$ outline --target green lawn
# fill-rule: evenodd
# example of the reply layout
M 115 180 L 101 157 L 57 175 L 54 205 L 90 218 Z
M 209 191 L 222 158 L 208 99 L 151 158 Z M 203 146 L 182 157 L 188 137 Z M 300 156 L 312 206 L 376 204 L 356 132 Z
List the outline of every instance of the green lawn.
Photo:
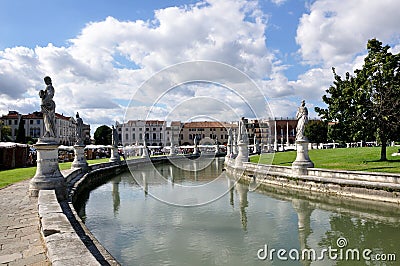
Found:
M 0 188 L 7 186 L 7 185 L 15 183 L 19 181 L 25 180 L 31 178 L 35 175 L 36 171 L 36 167 L 29 167 L 27 168 L 19 168 L 8 170 L 1 170 L 0 173 Z M 94 164 L 104 162 L 108 162 L 110 158 L 106 158 L 102 159 L 88 160 L 89 165 L 90 164 Z M 70 169 L 71 167 L 72 162 L 66 162 L 64 163 L 60 163 L 59 166 L 60 170 Z
M 388 161 L 379 161 L 381 147 L 363 147 L 361 148 L 345 148 L 316 150 L 309 150 L 310 159 L 313 161 L 316 168 L 338 169 L 345 170 L 367 171 L 374 172 L 385 172 L 400 173 L 400 156 L 392 157 L 391 154 L 398 151 L 399 147 L 387 147 L 387 155 Z M 287 152 L 279 152 L 274 154 L 263 154 L 260 156 L 252 156 L 250 159 L 251 162 L 258 162 L 264 164 L 269 164 L 273 158 L 273 164 L 276 165 L 290 166 L 296 157 L 296 151 L 289 151 Z

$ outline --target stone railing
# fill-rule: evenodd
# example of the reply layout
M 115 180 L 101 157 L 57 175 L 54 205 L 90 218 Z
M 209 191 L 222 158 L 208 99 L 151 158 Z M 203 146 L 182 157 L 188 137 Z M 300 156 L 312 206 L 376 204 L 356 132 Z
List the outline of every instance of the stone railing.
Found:
M 61 171 L 64 177 L 67 185 L 67 200 L 59 202 L 57 198 L 55 190 L 40 190 L 38 197 L 38 206 L 41 232 L 47 249 L 47 255 L 52 265 L 119 265 L 117 261 L 106 251 L 85 226 L 77 214 L 72 203 L 73 197 L 77 195 L 87 186 L 91 186 L 105 181 L 110 175 L 118 173 L 127 167 L 125 163 L 110 162 L 108 163 L 102 163 L 89 166 L 89 170 L 86 174 L 80 169 L 72 169 Z
M 255 181 L 261 184 L 283 187 L 290 189 L 295 189 L 312 191 L 333 194 L 333 195 L 395 203 L 400 204 L 400 174 L 353 171 L 336 170 L 312 168 L 307 168 L 303 174 L 300 174 L 291 167 L 250 163 L 243 163 L 243 165 L 238 167 L 233 160 L 226 160 L 225 164 L 227 172 L 237 178 L 242 178 Z

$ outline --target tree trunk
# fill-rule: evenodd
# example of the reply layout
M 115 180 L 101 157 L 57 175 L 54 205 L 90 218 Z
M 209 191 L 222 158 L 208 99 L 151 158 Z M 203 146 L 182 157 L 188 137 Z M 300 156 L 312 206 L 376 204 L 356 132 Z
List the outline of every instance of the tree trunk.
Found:
M 380 161 L 387 161 L 386 150 L 386 145 L 387 141 L 382 139 L 381 142 L 382 147 L 381 148 L 381 156 Z

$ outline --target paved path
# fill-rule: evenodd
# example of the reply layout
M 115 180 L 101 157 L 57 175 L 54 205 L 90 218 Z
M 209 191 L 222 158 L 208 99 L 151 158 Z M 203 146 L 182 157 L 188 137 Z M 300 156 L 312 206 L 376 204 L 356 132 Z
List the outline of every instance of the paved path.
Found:
M 29 180 L 20 182 L 0 190 L 0 265 L 50 265 L 47 259 L 44 245 L 40 234 L 38 213 L 37 206 L 37 198 L 30 198 L 28 195 Z

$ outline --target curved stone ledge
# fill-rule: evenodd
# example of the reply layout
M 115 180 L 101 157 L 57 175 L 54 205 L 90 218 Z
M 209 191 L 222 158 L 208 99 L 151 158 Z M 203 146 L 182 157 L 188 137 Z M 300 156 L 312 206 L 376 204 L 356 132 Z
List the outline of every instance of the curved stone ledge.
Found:
M 74 209 L 74 204 L 82 193 L 87 192 L 99 185 L 106 182 L 113 176 L 127 169 L 127 165 L 124 160 L 123 162 L 115 162 L 101 163 L 89 166 L 87 172 L 84 172 L 80 169 L 70 169 L 62 171 L 64 177 L 67 185 L 67 199 L 60 202 L 58 201 L 54 190 L 40 190 L 38 197 L 38 208 L 40 219 L 40 225 L 42 236 L 46 245 L 48 258 L 53 265 L 120 265 L 112 256 L 98 241 L 87 228 Z M 139 158 L 127 161 L 131 170 L 141 164 L 150 163 L 163 163 L 169 161 L 170 156 L 158 156 L 160 157 L 144 158 Z M 193 155 L 187 155 L 183 156 L 173 156 L 174 159 L 196 158 L 199 156 Z
M 241 178 L 249 180 L 255 180 L 261 184 L 267 186 L 283 187 L 289 189 L 318 192 L 344 197 L 363 199 L 400 204 L 400 174 L 353 171 L 334 170 L 313 168 L 306 169 L 305 175 L 299 175 L 295 173 L 291 167 L 258 164 L 254 163 L 243 163 L 243 166 L 238 167 L 228 159 L 225 163 L 227 172 L 237 178 Z

